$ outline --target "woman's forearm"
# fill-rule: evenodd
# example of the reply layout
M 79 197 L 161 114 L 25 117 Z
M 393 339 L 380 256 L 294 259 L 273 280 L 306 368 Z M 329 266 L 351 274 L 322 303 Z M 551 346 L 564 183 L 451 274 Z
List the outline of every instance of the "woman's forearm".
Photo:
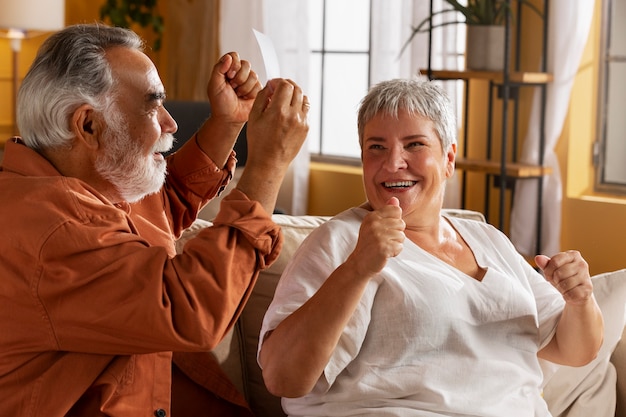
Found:
M 590 297 L 585 304 L 566 304 L 552 341 L 539 353 L 539 357 L 562 365 L 573 366 L 583 366 L 590 362 L 596 357 L 603 340 L 604 330 L 603 317 L 594 297 Z

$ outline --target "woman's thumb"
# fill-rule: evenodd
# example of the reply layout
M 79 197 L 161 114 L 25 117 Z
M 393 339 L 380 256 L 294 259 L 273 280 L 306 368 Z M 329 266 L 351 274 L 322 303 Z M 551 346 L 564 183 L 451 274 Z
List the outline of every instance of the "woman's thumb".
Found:
M 543 255 L 536 255 L 535 257 L 535 261 L 537 265 L 540 269 L 544 270 L 551 258 L 547 256 Z

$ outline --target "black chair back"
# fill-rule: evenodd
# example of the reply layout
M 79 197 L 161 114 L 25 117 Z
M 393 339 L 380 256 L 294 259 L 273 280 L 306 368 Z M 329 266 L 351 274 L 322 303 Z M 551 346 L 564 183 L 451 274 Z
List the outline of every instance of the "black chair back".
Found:
M 179 149 L 186 141 L 190 139 L 210 115 L 211 109 L 209 101 L 197 101 L 169 100 L 164 103 L 164 106 L 178 124 L 178 131 L 175 133 L 176 141 L 173 148 L 165 155 L 169 155 Z M 237 154 L 238 166 L 244 166 L 247 158 L 247 139 L 246 137 L 247 123 L 240 133 L 234 148 Z

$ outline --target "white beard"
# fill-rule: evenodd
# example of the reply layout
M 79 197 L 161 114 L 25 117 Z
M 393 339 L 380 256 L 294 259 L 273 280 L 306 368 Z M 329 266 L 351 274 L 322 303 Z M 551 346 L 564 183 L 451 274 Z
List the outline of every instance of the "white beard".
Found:
M 124 201 L 131 203 L 138 201 L 148 195 L 158 192 L 164 184 L 167 172 L 167 168 L 165 160 L 157 158 L 153 153 L 164 152 L 170 149 L 173 145 L 174 138 L 172 134 L 166 133 L 156 142 L 150 155 L 143 158 L 140 144 L 128 136 L 128 125 L 123 116 L 116 109 L 112 109 L 106 120 L 108 128 L 103 135 L 103 142 L 105 150 L 102 156 L 95 161 L 95 169 L 101 176 L 113 184 Z

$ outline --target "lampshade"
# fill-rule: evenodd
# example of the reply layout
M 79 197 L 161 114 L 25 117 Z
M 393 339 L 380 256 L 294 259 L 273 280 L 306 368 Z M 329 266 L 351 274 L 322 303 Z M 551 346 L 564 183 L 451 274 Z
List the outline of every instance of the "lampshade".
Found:
M 65 17 L 65 0 L 0 0 L 0 28 L 5 29 L 10 29 L 22 31 L 55 31 L 64 27 Z

